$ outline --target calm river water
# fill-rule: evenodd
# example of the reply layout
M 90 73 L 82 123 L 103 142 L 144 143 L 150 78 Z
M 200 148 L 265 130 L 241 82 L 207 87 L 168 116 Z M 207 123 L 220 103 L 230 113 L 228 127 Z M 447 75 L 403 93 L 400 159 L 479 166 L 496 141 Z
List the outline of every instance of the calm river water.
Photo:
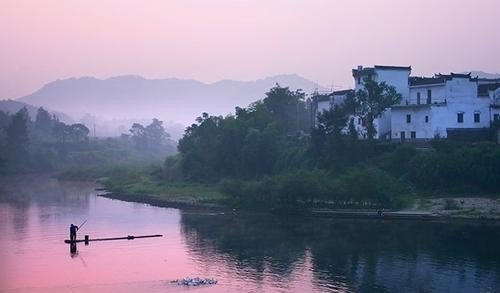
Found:
M 234 214 L 152 207 L 148 205 L 118 201 L 96 196 L 93 184 L 61 182 L 46 178 L 23 177 L 1 180 L 0 215 L 0 292 L 181 292 L 185 291 L 208 292 L 500 292 L 500 227 L 496 225 L 391 221 L 277 218 L 272 216 Z M 163 238 L 100 242 L 78 245 L 76 254 L 71 255 L 69 246 L 62 241 L 68 238 L 69 223 L 79 224 L 88 219 L 79 235 L 88 234 L 93 238 L 153 234 L 164 234 Z M 217 285 L 194 288 L 183 288 L 169 282 L 187 276 L 213 277 L 220 281 Z

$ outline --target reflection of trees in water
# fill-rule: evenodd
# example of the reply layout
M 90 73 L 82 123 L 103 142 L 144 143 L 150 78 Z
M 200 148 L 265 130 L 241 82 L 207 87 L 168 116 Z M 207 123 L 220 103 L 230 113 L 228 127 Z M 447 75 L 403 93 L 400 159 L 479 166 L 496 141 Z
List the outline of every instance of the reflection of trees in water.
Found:
M 456 286 L 454 291 L 466 290 L 476 284 L 482 284 L 488 288 L 499 283 L 498 267 L 500 259 L 493 251 L 500 245 L 499 227 L 443 223 L 392 222 L 353 221 L 326 221 L 318 235 L 328 242 L 314 241 L 311 245 L 315 272 L 323 272 L 329 278 L 340 275 L 345 277 L 349 283 L 355 285 L 358 290 L 365 291 L 396 291 L 401 288 L 429 291 L 435 288 L 444 288 Z M 479 278 L 477 272 L 482 272 L 483 276 Z
M 295 267 L 295 263 L 303 261 L 305 251 L 303 239 L 296 231 L 294 226 L 273 217 L 257 217 L 250 221 L 245 217 L 225 215 L 221 216 L 211 216 L 191 214 L 183 214 L 181 221 L 182 232 L 191 251 L 199 251 L 201 259 L 212 260 L 214 253 L 224 255 L 228 260 L 228 265 L 234 265 L 239 272 L 244 274 L 250 270 L 253 272 L 244 277 L 262 280 L 265 271 L 272 274 L 278 275 L 282 278 L 289 278 Z
M 15 233 L 15 238 L 17 241 L 21 241 L 25 239 L 28 235 L 28 230 L 27 232 L 29 222 L 30 212 L 29 206 L 19 205 L 12 209 L 12 221 L 13 225 L 12 226 Z
M 66 182 L 55 179 L 48 176 L 29 175 L 13 176 L 0 179 L 0 184 L 3 185 L 0 196 L 0 200 L 14 206 L 22 206 L 27 207 L 34 203 L 41 209 L 55 206 L 70 209 L 74 212 L 87 211 L 89 204 L 89 196 L 93 191 L 94 185 L 84 182 Z
M 17 240 L 22 240 L 27 236 L 30 219 L 38 217 L 38 222 L 41 223 L 40 228 L 43 231 L 45 227 L 44 222 L 50 221 L 52 217 L 64 214 L 68 215 L 83 214 L 89 209 L 90 199 L 89 195 L 93 193 L 94 185 L 82 182 L 61 182 L 48 176 L 24 175 L 20 176 L 11 176 L 0 179 L 1 192 L 0 190 L 0 202 L 6 203 L 12 207 L 12 219 L 15 236 Z
M 266 267 L 271 274 L 276 274 L 285 279 L 292 277 L 295 267 L 303 260 L 306 249 L 310 251 L 315 286 L 320 290 L 327 290 L 336 284 L 341 287 L 346 283 L 348 287 L 356 291 L 385 292 L 401 291 L 401 288 L 409 288 L 413 291 L 428 291 L 451 288 L 455 291 L 468 291 L 479 288 L 497 288 L 500 284 L 500 255 L 496 253 L 500 243 L 500 227 L 488 225 L 413 222 L 399 221 L 391 222 L 352 220 L 314 219 L 281 219 L 271 216 L 209 216 L 183 213 L 181 222 L 182 230 L 191 251 L 197 250 L 202 254 L 200 261 L 210 261 L 213 254 L 224 255 L 232 265 L 241 271 L 251 270 L 263 279 Z

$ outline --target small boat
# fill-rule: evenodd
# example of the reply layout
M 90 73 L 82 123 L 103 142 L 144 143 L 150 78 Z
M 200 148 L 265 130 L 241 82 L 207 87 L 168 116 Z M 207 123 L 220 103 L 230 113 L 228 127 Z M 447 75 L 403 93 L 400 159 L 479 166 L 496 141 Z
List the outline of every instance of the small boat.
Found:
M 85 243 L 96 241 L 101 241 L 122 240 L 134 240 L 132 239 L 146 238 L 161 237 L 164 235 L 158 234 L 155 235 L 149 235 L 137 236 L 129 235 L 124 237 L 104 238 L 98 238 L 90 239 L 87 234 L 86 236 L 85 234 L 85 239 L 81 239 L 71 240 L 67 239 L 63 241 L 68 244 L 80 243 L 84 242 Z

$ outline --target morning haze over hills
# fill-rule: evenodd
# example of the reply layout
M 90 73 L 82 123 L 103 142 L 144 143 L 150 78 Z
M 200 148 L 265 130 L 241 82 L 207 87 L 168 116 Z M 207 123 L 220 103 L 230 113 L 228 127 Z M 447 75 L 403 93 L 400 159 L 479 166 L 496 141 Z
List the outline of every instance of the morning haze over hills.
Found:
M 147 79 L 140 76 L 119 76 L 106 79 L 99 79 L 92 77 L 73 78 L 51 82 L 29 95 L 17 99 L 17 101 L 26 103 L 36 106 L 41 106 L 66 113 L 77 119 L 85 114 L 90 114 L 109 119 L 146 118 L 157 117 L 164 120 L 189 125 L 203 112 L 207 112 L 213 115 L 225 115 L 234 111 L 235 106 L 245 106 L 263 97 L 265 93 L 277 83 L 283 86 L 289 86 L 292 90 L 301 89 L 306 92 L 312 92 L 317 87 L 316 83 L 294 74 L 269 77 L 255 81 L 244 81 L 224 80 L 209 84 L 197 81 L 171 78 L 167 79 Z
M 310 93 L 317 89 L 325 89 L 312 81 L 295 74 L 283 74 L 253 81 L 246 81 L 224 80 L 209 84 L 194 80 L 173 78 L 163 79 L 149 79 L 139 76 L 127 75 L 101 79 L 90 77 L 72 78 L 50 82 L 32 94 L 13 100 L 0 101 L 0 110 L 14 113 L 26 104 L 34 119 L 36 107 L 42 106 L 58 116 L 64 122 L 82 122 L 90 128 L 97 127 L 97 136 L 116 136 L 127 132 L 133 122 L 145 123 L 155 117 L 165 121 L 164 125 L 173 138 L 178 138 L 182 135 L 184 126 L 189 125 L 203 112 L 207 112 L 212 115 L 225 115 L 233 112 L 236 106 L 244 107 L 263 97 L 265 93 L 277 83 L 283 86 L 289 86 L 292 90 L 301 89 L 306 93 Z M 488 73 L 480 71 L 472 71 L 472 75 L 484 78 L 500 78 L 500 74 Z

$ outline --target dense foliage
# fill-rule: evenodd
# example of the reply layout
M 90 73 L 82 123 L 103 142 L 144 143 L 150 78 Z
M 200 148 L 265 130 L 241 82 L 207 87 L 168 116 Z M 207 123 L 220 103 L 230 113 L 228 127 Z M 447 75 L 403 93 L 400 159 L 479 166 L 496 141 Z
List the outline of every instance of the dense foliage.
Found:
M 179 155 L 166 160 L 163 173 L 165 179 L 210 182 L 220 181 L 221 191 L 229 196 L 233 205 L 258 208 L 289 209 L 317 206 L 377 208 L 383 207 L 392 208 L 404 206 L 410 202 L 411 193 L 419 192 L 432 193 L 439 192 L 468 191 L 476 193 L 491 193 L 500 190 L 500 149 L 493 143 L 459 145 L 436 139 L 426 151 L 419 151 L 413 146 L 369 139 L 376 134 L 373 121 L 389 105 L 402 99 L 393 87 L 366 79 L 366 89 L 358 92 L 319 115 L 314 126 L 303 94 L 278 85 L 267 93 L 265 98 L 252 104 L 246 108 L 236 108 L 236 114 L 225 117 L 204 114 L 188 129 L 179 143 Z M 368 139 L 361 139 L 353 124 L 353 116 L 366 120 L 365 133 Z
M 295 164 L 303 162 L 294 158 L 302 155 L 300 146 L 304 131 L 310 128 L 309 117 L 303 93 L 299 91 L 293 92 L 278 85 L 267 93 L 265 99 L 254 103 L 247 108 L 236 108 L 236 114 L 225 117 L 217 116 L 211 116 L 206 113 L 196 119 L 196 123 L 187 128 L 184 136 L 179 142 L 178 150 L 182 154 L 180 163 L 180 167 L 187 178 L 197 180 L 210 180 L 225 177 L 254 178 L 292 167 L 300 167 Z
M 186 131 L 178 146 L 178 154 L 166 158 L 162 167 L 151 167 L 147 165 L 174 152 L 160 121 L 155 118 L 150 125 L 133 124 L 129 134 L 123 134 L 120 138 L 88 139 L 89 130 L 82 124 L 65 125 L 40 107 L 36 120 L 31 121 L 25 109 L 13 115 L 0 112 L 0 172 L 70 168 L 63 176 L 70 178 L 88 178 L 105 177 L 106 186 L 115 191 L 146 193 L 204 194 L 205 199 L 221 201 L 224 194 L 231 205 L 249 208 L 294 211 L 315 207 L 358 208 L 397 208 L 410 204 L 412 195 L 458 193 L 495 195 L 500 189 L 500 147 L 492 142 L 465 144 L 436 138 L 426 148 L 416 149 L 414 145 L 372 139 L 376 134 L 373 122 L 389 104 L 397 102 L 401 98 L 392 87 L 365 79 L 366 90 L 360 90 L 316 117 L 311 116 L 311 101 L 305 99 L 304 93 L 277 85 L 266 93 L 264 99 L 255 102 L 245 108 L 236 108 L 235 114 L 224 117 L 203 113 Z M 353 121 L 359 118 L 364 120 L 365 129 L 358 133 Z
M 160 121 L 154 119 L 152 123 L 144 128 L 144 134 L 147 144 L 145 149 L 139 144 L 135 135 L 125 135 L 120 138 L 109 138 L 103 139 L 89 138 L 89 129 L 83 124 L 79 123 L 67 124 L 60 121 L 43 108 L 39 108 L 35 120 L 31 119 L 26 108 L 23 108 L 13 115 L 0 111 L 0 173 L 7 174 L 23 172 L 29 172 L 50 171 L 68 169 L 73 169 L 72 173 L 90 173 L 110 165 L 149 162 L 156 161 L 165 156 L 175 152 L 173 144 L 167 140 L 168 135 L 164 131 Z

